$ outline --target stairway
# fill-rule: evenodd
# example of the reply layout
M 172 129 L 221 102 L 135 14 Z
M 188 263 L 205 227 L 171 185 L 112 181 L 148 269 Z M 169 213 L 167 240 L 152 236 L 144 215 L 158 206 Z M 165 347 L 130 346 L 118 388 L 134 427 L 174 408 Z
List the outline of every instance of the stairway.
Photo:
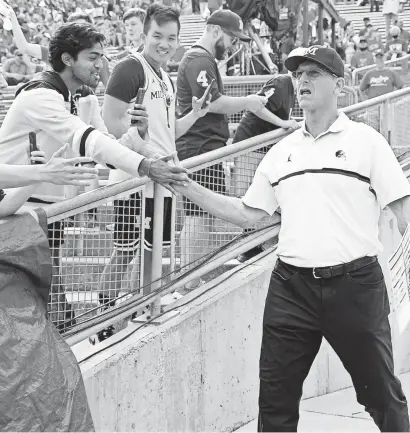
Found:
M 189 49 L 200 37 L 203 33 L 206 26 L 206 22 L 201 15 L 181 15 L 180 19 L 181 25 L 181 29 L 180 36 L 181 44 L 185 49 Z
M 382 13 L 382 4 L 380 4 L 380 12 L 370 12 L 370 4 L 362 7 L 356 6 L 356 2 L 350 2 L 345 4 L 336 2 L 335 7 L 341 17 L 342 17 L 347 21 L 351 21 L 352 25 L 355 30 L 361 30 L 363 27 L 363 18 L 368 16 L 374 28 L 378 28 L 384 43 L 386 38 L 385 25 L 385 19 Z M 410 6 L 407 2 L 404 7 L 404 11 L 399 15 L 399 19 L 403 21 L 405 30 L 410 30 Z

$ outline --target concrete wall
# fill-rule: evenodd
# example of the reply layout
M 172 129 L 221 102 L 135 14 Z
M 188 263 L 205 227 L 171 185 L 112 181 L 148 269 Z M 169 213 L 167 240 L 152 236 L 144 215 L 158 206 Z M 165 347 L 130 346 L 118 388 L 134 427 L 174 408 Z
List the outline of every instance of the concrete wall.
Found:
M 226 280 L 226 275 L 201 288 L 202 296 L 196 299 L 198 293 L 191 294 L 192 303 L 178 308 L 179 314 L 158 326 L 151 325 L 134 333 L 124 340 L 81 364 L 89 400 L 97 431 L 230 431 L 257 417 L 258 379 L 258 366 L 263 308 L 271 271 L 276 258 L 273 254 L 266 254 L 250 265 L 234 269 L 230 278 Z M 304 386 L 304 399 L 351 386 L 350 378 L 331 348 L 324 341 Z M 409 328 L 399 330 L 393 313 L 391 318 L 395 340 L 395 351 L 397 370 L 409 371 Z M 138 326 L 133 323 L 125 330 L 95 347 L 96 351 L 119 340 Z M 383 234 L 391 240 L 393 227 L 390 215 L 385 216 Z M 76 347 L 75 352 L 80 360 L 88 355 Z M 177 302 L 187 302 L 187 297 Z M 390 249 L 395 247 L 391 241 Z

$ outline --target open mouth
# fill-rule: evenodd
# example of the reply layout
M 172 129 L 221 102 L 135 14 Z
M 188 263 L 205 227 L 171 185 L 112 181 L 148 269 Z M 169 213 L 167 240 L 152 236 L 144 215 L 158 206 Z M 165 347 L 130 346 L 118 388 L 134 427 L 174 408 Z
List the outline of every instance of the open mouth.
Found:
M 312 92 L 308 89 L 303 89 L 299 91 L 299 93 L 301 96 L 304 95 L 310 95 L 311 93 Z

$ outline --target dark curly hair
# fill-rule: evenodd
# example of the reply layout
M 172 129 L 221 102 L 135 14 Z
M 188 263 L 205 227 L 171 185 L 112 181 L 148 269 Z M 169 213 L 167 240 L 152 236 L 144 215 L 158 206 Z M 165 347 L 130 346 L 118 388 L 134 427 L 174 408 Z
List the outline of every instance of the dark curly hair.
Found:
M 178 27 L 178 34 L 179 34 L 181 26 L 179 18 L 180 18 L 180 14 L 178 10 L 172 7 L 159 4 L 156 3 L 149 6 L 146 12 L 146 16 L 144 21 L 144 25 L 143 32 L 147 35 L 152 23 L 150 22 L 155 21 L 158 25 L 162 25 L 169 22 L 176 22 Z
M 49 48 L 49 62 L 55 72 L 61 72 L 66 68 L 61 58 L 63 53 L 68 53 L 76 60 L 80 51 L 91 48 L 94 44 L 99 43 L 103 45 L 105 41 L 105 36 L 101 33 L 91 24 L 85 23 L 71 22 L 73 23 L 66 23 L 60 27 L 50 41 Z

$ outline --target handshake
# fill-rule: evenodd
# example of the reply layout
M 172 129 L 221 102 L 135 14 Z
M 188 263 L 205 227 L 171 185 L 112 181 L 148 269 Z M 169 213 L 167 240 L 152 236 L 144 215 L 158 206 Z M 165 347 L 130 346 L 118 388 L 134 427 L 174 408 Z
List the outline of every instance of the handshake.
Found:
M 182 167 L 177 156 L 177 152 L 174 152 L 169 155 L 161 157 L 157 157 L 156 159 L 146 158 L 140 163 L 139 172 L 141 176 L 147 176 L 154 181 L 160 184 L 172 192 L 174 194 L 178 194 L 171 185 L 176 185 L 186 187 L 189 182 L 191 182 L 188 170 Z

